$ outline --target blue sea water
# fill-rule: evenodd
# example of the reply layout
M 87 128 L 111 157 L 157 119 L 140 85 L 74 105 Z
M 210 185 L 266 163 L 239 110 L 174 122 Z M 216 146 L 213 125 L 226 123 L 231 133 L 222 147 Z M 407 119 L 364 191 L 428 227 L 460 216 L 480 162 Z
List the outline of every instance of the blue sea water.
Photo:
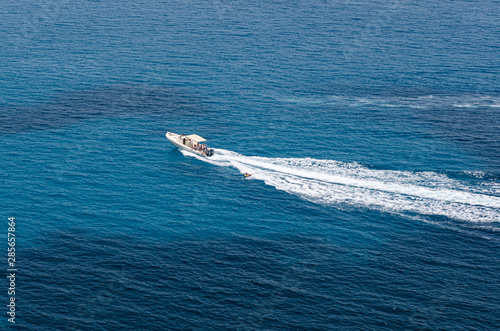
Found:
M 7 217 L 16 216 L 16 326 L 9 323 L 5 309 L 0 325 L 25 330 L 457 330 L 491 330 L 500 328 L 500 2 L 496 1 L 324 1 L 228 1 L 6 0 L 0 6 L 0 177 L 0 204 L 3 244 L 7 248 Z M 178 150 L 165 139 L 165 131 L 202 135 L 217 152 L 208 160 Z M 8 304 L 7 280 L 0 291 L 3 308 Z M 244 180 L 245 171 L 254 175 Z

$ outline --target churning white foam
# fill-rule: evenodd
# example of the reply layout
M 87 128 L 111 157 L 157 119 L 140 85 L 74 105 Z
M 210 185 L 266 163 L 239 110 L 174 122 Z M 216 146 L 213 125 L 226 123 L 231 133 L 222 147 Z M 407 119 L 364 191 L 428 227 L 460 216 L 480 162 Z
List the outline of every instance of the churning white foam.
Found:
M 416 215 L 439 215 L 458 220 L 481 223 L 500 222 L 500 196 L 494 186 L 473 186 L 434 172 L 413 172 L 370 169 L 355 163 L 346 163 L 330 160 L 320 160 L 308 158 L 269 158 L 253 156 L 245 156 L 228 150 L 216 149 L 216 154 L 210 158 L 195 157 L 215 165 L 234 167 L 242 173 L 248 172 L 253 174 L 252 178 L 262 180 L 267 184 L 315 203 L 339 205 L 344 204 L 390 212 Z M 195 155 L 182 151 L 186 155 Z

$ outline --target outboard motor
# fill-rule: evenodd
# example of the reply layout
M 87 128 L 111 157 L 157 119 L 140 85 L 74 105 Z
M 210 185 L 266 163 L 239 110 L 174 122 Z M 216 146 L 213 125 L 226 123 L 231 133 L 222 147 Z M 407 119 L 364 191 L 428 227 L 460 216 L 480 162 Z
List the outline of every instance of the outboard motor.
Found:
M 208 149 L 207 154 L 207 156 L 212 156 L 214 153 L 214 149 Z

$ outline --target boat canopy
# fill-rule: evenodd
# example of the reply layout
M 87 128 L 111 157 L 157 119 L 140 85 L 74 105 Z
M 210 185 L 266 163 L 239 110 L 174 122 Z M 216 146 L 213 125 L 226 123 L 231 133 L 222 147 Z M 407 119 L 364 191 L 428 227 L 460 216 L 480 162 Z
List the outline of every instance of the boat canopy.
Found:
M 198 143 L 201 142 L 207 141 L 205 139 L 198 135 L 194 134 L 190 135 L 189 135 L 186 137 Z

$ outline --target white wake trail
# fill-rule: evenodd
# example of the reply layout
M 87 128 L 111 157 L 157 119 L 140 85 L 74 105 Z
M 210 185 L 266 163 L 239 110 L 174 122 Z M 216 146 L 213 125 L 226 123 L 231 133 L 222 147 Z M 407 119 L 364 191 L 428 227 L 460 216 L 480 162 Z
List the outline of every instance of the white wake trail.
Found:
M 318 160 L 307 158 L 269 158 L 243 155 L 222 149 L 216 149 L 216 154 L 210 158 L 196 157 L 204 161 L 220 166 L 231 166 L 243 173 L 248 172 L 253 174 L 252 178 L 263 180 L 266 184 L 316 203 L 331 204 L 345 204 L 391 212 L 446 216 L 453 219 L 482 223 L 500 222 L 500 199 L 495 188 L 499 183 L 492 183 L 489 190 L 488 186 L 474 187 L 452 179 L 444 175 L 432 172 L 417 173 L 401 171 L 373 170 L 354 163 L 346 163 L 330 160 Z

